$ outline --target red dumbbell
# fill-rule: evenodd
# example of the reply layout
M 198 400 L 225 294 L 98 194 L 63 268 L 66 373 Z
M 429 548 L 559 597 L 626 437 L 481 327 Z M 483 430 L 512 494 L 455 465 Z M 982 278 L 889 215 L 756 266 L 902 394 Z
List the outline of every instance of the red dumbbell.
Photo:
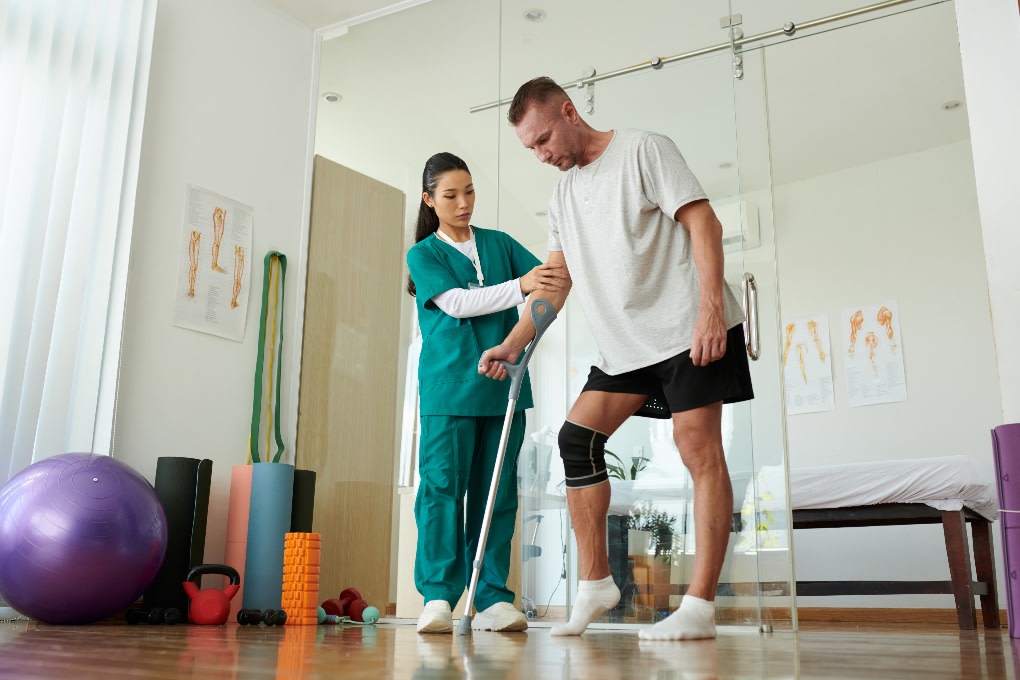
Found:
M 363 599 L 358 599 L 351 603 L 347 608 L 348 616 L 351 620 L 356 622 L 373 623 L 377 622 L 380 616 L 377 608 L 370 605 Z
M 332 598 L 322 602 L 321 606 L 327 615 L 342 617 L 346 616 L 346 611 L 349 601 L 341 601 L 340 599 Z
M 340 594 L 338 599 L 342 600 L 347 599 L 352 602 L 356 600 L 363 599 L 362 595 L 357 589 L 353 588 L 345 588 Z

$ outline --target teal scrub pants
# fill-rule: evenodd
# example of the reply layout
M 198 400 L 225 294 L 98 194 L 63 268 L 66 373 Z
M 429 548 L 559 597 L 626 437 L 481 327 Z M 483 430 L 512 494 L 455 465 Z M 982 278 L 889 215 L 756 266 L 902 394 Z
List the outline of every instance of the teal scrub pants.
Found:
M 415 504 L 418 538 L 414 573 L 416 586 L 426 601 L 445 600 L 454 608 L 469 584 L 505 416 L 422 416 L 419 452 L 420 479 Z M 479 612 L 498 602 L 514 602 L 514 593 L 506 587 L 511 557 L 511 542 L 515 529 L 517 509 L 517 466 L 525 428 L 524 411 L 518 411 L 513 416 L 473 605 Z

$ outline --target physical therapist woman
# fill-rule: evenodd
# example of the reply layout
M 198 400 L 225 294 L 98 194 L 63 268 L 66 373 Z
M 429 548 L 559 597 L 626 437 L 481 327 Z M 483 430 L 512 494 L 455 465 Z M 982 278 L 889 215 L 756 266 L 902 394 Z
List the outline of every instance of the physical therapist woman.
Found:
M 494 381 L 478 373 L 477 364 L 483 350 L 502 341 L 518 321 L 517 307 L 535 290 L 556 291 L 567 283 L 564 269 L 546 265 L 505 232 L 470 226 L 476 196 L 471 175 L 463 159 L 446 152 L 434 155 L 425 163 L 414 245 L 406 253 L 409 271 L 408 292 L 415 297 L 422 342 L 419 364 L 420 437 L 418 459 L 420 478 L 415 505 L 418 538 L 414 573 L 416 586 L 426 603 L 417 625 L 418 633 L 452 633 L 452 611 L 468 585 L 508 403 L 510 381 Z M 506 587 L 517 508 L 516 467 L 525 429 L 524 410 L 533 406 L 530 384 L 525 375 L 510 430 L 474 602 L 478 614 L 472 618 L 473 629 L 522 632 L 528 626 L 524 614 L 513 606 L 514 593 Z

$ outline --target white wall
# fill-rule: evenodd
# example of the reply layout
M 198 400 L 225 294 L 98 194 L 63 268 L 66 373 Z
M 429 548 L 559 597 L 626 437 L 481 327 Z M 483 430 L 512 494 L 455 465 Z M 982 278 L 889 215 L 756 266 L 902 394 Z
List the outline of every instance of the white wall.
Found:
M 785 319 L 825 314 L 829 321 L 835 403 L 833 411 L 788 416 L 789 455 L 791 468 L 838 464 L 845 462 L 962 454 L 973 456 L 980 471 L 991 477 L 989 430 L 1002 418 L 993 341 L 969 144 L 962 143 L 866 165 L 776 188 L 777 253 L 782 313 Z M 860 407 L 848 406 L 844 365 L 845 347 L 843 310 L 887 301 L 897 302 L 906 377 L 907 401 Z
M 158 10 L 140 168 L 113 454 L 153 481 L 158 456 L 208 457 L 214 461 L 205 562 L 222 561 L 231 465 L 245 463 L 250 422 L 263 281 L 262 260 L 269 249 L 288 255 L 288 273 L 285 290 L 285 336 L 281 409 L 287 453 L 293 455 L 297 344 L 305 257 L 301 237 L 305 214 L 313 65 L 313 31 L 260 0 L 162 0 Z M 182 239 L 185 186 L 190 183 L 222 194 L 254 208 L 251 286 L 244 339 L 241 343 L 173 326 L 178 255 Z
M 1017 258 L 1020 253 L 1020 174 L 1017 169 L 1017 160 L 1020 156 L 1020 134 L 1016 114 L 1020 107 L 1020 20 L 1014 0 L 959 0 L 955 3 L 969 114 L 974 163 L 994 329 L 1003 406 L 1003 422 L 1020 422 L 1020 354 L 1015 350 L 1020 344 L 1020 280 L 1017 276 Z
M 1017 256 L 1020 251 L 1020 231 L 1017 227 L 1017 217 L 1020 213 L 1020 173 L 1017 169 L 1017 160 L 1020 156 L 1020 131 L 1016 124 L 1016 112 L 1020 107 L 1020 20 L 1014 0 L 986 0 L 968 3 L 961 0 L 955 3 L 971 133 L 971 143 L 988 283 L 1002 409 L 1001 423 L 1020 422 L 1020 356 L 1012 349 L 1020 345 L 1020 282 L 1016 275 Z M 1004 569 L 998 568 L 1000 601 L 1006 601 L 1014 582 L 1004 576 Z M 1004 546 L 1000 546 L 997 560 L 1001 563 Z
M 1002 413 L 975 190 L 969 143 L 957 143 L 775 188 L 775 207 L 781 302 L 784 318 L 827 315 L 829 319 L 835 410 L 787 417 L 789 465 L 792 469 L 845 463 L 951 455 L 970 456 L 983 479 L 993 480 L 989 430 L 1000 422 Z M 911 578 L 943 581 L 948 575 L 941 527 L 900 527 L 798 531 L 795 536 L 795 563 L 798 580 Z M 844 368 L 843 309 L 887 301 L 897 302 L 906 378 L 907 401 L 860 407 L 848 406 Z M 949 595 L 842 598 L 798 598 L 799 606 L 952 607 Z M 882 559 L 857 559 L 868 554 Z
M 192 182 L 255 207 L 254 246 L 259 259 L 270 248 L 290 255 L 284 389 L 285 439 L 293 452 L 296 341 L 300 330 L 297 283 L 304 268 L 300 228 L 304 218 L 313 54 L 312 30 L 258 1 L 162 0 L 158 14 L 138 191 L 114 454 L 153 480 L 157 456 L 205 456 L 215 460 L 206 561 L 221 556 L 229 466 L 245 461 L 259 308 L 258 295 L 249 298 L 247 335 L 240 344 L 172 326 L 177 250 L 180 246 L 185 185 Z M 988 457 L 987 429 L 995 420 L 1020 421 L 1020 357 L 1001 349 L 1020 345 L 1020 314 L 1013 260 L 1020 249 L 1016 220 L 1020 207 L 1015 159 L 1020 157 L 1020 135 L 1009 113 L 1020 109 L 1020 72 L 1003 65 L 1019 63 L 1020 23 L 1012 0 L 955 3 L 960 29 L 989 298 L 994 335 L 997 379 L 988 380 L 987 353 L 957 375 L 976 386 L 978 402 L 932 424 L 954 432 L 939 441 L 940 448 L 970 448 Z M 940 535 L 922 536 L 926 527 L 913 527 L 914 539 L 884 537 L 896 528 L 859 530 L 867 543 L 895 541 L 912 558 L 895 569 L 931 564 Z M 905 325 L 909 398 L 933 376 L 916 372 L 915 358 L 929 360 L 937 351 L 918 344 L 912 323 Z M 808 460 L 811 438 L 821 427 L 794 421 L 790 448 L 796 465 Z M 798 578 L 806 578 L 811 546 L 798 540 Z M 252 291 L 261 289 L 261 266 L 252 270 Z M 843 529 L 840 540 L 855 540 L 852 529 Z M 970 420 L 967 434 L 957 424 L 960 416 Z M 994 414 L 996 381 L 1002 410 Z M 988 335 L 983 329 L 977 343 L 987 349 Z M 841 565 L 860 563 L 856 554 Z M 896 295 L 902 304 L 913 297 Z M 950 247 L 961 245 L 955 234 Z M 973 266 L 973 251 L 965 259 Z
M 405 192 L 404 246 L 413 246 L 413 231 L 420 203 L 422 171 L 427 158 L 445 150 L 462 158 L 471 170 L 477 198 L 472 223 L 483 228 L 500 228 L 519 238 L 515 225 L 500 224 L 497 161 L 497 129 L 503 122 L 497 110 L 470 116 L 466 112 L 470 105 L 499 98 L 498 71 L 499 8 L 496 4 L 467 0 L 427 3 L 350 27 L 345 34 L 322 43 L 320 92 L 338 92 L 343 98 L 335 103 L 318 102 L 315 153 Z M 403 294 L 400 346 L 407 348 L 414 333 L 414 299 Z M 397 423 L 403 419 L 407 357 L 403 352 L 396 358 L 399 378 L 397 384 Z M 487 78 L 466 78 L 450 65 L 469 59 Z M 449 40 L 424 40 L 455 25 L 472 27 Z M 406 59 L 409 51 L 415 55 L 411 63 Z

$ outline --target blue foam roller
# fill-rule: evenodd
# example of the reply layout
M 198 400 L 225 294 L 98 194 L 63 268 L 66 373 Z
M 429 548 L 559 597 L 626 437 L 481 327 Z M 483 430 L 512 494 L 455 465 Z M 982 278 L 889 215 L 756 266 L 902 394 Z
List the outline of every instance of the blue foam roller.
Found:
M 246 582 L 243 589 L 242 606 L 247 609 L 281 609 L 285 533 L 290 532 L 294 481 L 294 467 L 288 464 L 263 462 L 253 464 L 245 570 Z

